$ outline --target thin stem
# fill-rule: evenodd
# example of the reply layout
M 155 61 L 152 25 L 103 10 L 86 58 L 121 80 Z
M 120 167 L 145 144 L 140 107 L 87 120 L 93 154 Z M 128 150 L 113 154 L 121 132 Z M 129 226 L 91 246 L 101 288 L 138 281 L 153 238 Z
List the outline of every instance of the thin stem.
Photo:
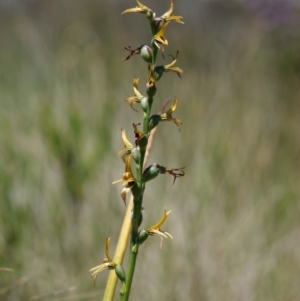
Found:
M 143 130 L 146 135 L 150 134 L 149 133 L 149 120 L 151 112 L 152 105 L 153 101 L 153 98 L 149 97 L 148 98 L 148 105 L 147 110 L 144 114 L 143 119 Z M 143 166 L 143 165 L 144 164 L 140 165 Z M 143 161 L 142 162 L 143 164 Z
M 141 215 L 142 199 L 142 194 L 140 197 L 134 198 L 134 202 L 133 200 L 134 205 L 132 221 L 131 241 L 130 248 L 131 246 L 130 255 L 128 270 L 126 274 L 126 280 L 123 284 L 121 288 L 120 295 L 122 301 L 127 301 L 129 297 L 132 282 L 136 263 L 138 251 L 138 245 L 137 241 L 138 235 L 138 229 L 140 222 Z
M 137 257 L 138 251 L 138 247 L 136 244 L 135 246 L 131 248 L 131 250 L 129 262 L 129 266 L 126 277 L 126 283 L 123 283 L 120 293 L 121 301 L 126 301 L 129 299 L 130 291 L 134 273 Z

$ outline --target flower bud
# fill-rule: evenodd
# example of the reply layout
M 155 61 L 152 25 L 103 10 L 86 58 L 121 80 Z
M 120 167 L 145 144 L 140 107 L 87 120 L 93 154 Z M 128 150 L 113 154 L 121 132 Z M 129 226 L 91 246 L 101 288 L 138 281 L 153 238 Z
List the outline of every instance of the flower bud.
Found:
M 152 63 L 153 52 L 150 46 L 146 45 L 143 45 L 140 50 L 140 54 L 143 59 L 148 63 Z
M 165 70 L 164 66 L 156 66 L 154 69 L 154 75 L 155 81 L 158 81 L 162 76 Z
M 118 278 L 123 282 L 125 281 L 126 277 L 124 270 L 121 265 L 117 264 L 119 265 L 116 265 L 115 270 L 115 272 Z
M 149 120 L 149 131 L 150 131 L 158 125 L 160 120 L 161 120 L 161 117 L 160 116 L 155 114 L 156 115 L 152 115 Z
M 158 164 L 154 163 L 155 164 L 152 164 L 145 169 L 142 176 L 142 180 L 145 182 L 149 181 L 153 179 L 158 176 L 158 175 L 160 171 L 160 166 Z
M 151 21 L 152 21 L 152 20 L 155 16 L 155 15 L 152 10 L 149 9 L 146 14 L 148 20 Z
M 142 230 L 138 233 L 138 244 L 142 244 L 148 237 L 148 234 L 146 230 L 144 229 Z
M 157 89 L 155 85 L 151 85 L 153 86 L 147 88 L 147 95 L 152 98 L 156 93 Z
M 145 135 L 144 135 L 138 140 L 138 144 L 141 148 L 142 149 L 146 148 L 148 141 L 148 137 Z
M 149 104 L 148 97 L 143 97 L 141 100 L 140 104 L 142 108 L 145 113 L 148 111 Z
M 156 30 L 156 32 L 159 32 L 162 26 L 162 21 L 163 21 L 161 17 L 157 17 L 154 19 L 154 23 Z

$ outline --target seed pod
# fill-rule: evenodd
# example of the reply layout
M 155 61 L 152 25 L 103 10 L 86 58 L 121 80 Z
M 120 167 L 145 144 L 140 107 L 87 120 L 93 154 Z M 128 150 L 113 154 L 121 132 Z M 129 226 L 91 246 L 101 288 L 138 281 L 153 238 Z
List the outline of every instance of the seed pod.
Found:
M 158 176 L 158 175 L 160 171 L 160 166 L 158 164 L 154 163 L 155 164 L 152 164 L 145 169 L 142 176 L 142 180 L 145 182 L 149 181 L 153 179 Z
M 123 282 L 125 282 L 126 276 L 125 272 L 121 265 L 117 264 L 119 265 L 116 265 L 115 270 L 115 272 L 118 278 Z

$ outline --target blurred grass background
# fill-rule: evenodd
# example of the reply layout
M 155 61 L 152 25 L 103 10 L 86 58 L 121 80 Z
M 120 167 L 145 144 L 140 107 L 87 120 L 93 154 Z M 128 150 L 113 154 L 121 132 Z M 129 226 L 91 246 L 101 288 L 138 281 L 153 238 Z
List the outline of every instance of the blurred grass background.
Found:
M 174 236 L 174 241 L 165 241 L 161 252 L 158 238 L 149 239 L 141 248 L 131 299 L 156 300 L 299 300 L 300 254 L 300 130 L 300 68 L 299 3 L 286 1 L 187 1 L 177 0 L 174 15 L 184 15 L 185 25 L 171 24 L 166 31 L 170 46 L 165 49 L 166 56 L 180 50 L 178 65 L 185 70 L 182 81 L 175 74 L 166 74 L 159 83 L 154 108 L 156 112 L 167 97 L 179 97 L 179 106 L 174 115 L 184 121 L 180 133 L 173 123 L 164 123 L 158 129 L 149 161 L 172 167 L 186 166 L 186 176 L 177 180 L 173 187 L 171 177 L 163 176 L 147 185 L 145 201 L 144 226 L 150 226 L 159 219 L 165 207 L 173 211 L 163 228 Z M 87 270 L 103 261 L 105 237 L 111 236 L 111 253 L 116 244 L 125 209 L 119 194 L 122 187 L 110 184 L 122 175 L 124 166 L 116 154 L 122 147 L 120 128 L 131 134 L 131 123 L 140 121 L 140 115 L 129 108 L 123 100 L 132 94 L 133 76 L 139 76 L 141 93 L 147 76 L 145 64 L 137 57 L 122 63 L 127 54 L 123 46 L 137 47 L 150 40 L 150 30 L 144 16 L 129 14 L 120 17 L 120 12 L 135 5 L 134 1 L 124 1 L 33 0 L 31 1 L 0 1 L 0 203 L 0 266 L 14 269 L 10 271 L 0 270 L 0 300 L 101 300 L 108 274 L 101 273 L 95 288 Z M 160 15 L 169 8 L 169 1 L 144 1 Z

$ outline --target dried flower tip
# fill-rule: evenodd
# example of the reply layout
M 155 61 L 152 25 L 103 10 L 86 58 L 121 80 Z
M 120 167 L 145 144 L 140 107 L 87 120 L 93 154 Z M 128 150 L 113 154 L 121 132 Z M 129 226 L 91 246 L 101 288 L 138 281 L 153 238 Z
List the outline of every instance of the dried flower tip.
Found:
M 91 276 L 94 280 L 94 285 L 95 285 L 98 274 L 99 273 L 105 270 L 111 270 L 116 268 L 117 264 L 114 262 L 113 262 L 111 258 L 108 250 L 109 246 L 110 238 L 107 238 L 105 241 L 105 251 L 106 257 L 103 259 L 102 264 L 90 269 L 89 272 L 90 274 L 91 272 Z
M 139 123 L 137 124 L 133 123 L 133 124 L 134 131 L 135 143 L 137 147 L 139 142 L 144 136 L 144 132 L 138 130 L 137 127 L 137 126 L 141 124 Z
M 135 49 L 132 49 L 131 46 L 127 46 L 123 48 L 131 53 L 123 60 L 125 61 L 130 59 L 133 55 L 138 54 L 139 54 L 142 47 L 142 46 L 139 47 Z
M 173 186 L 176 180 L 176 178 L 181 177 L 185 175 L 185 172 L 182 170 L 186 167 L 185 166 L 180 168 L 166 168 L 162 166 L 160 166 L 160 173 L 165 174 L 167 173 L 168 174 L 172 175 L 174 178 L 173 184 L 172 184 Z

